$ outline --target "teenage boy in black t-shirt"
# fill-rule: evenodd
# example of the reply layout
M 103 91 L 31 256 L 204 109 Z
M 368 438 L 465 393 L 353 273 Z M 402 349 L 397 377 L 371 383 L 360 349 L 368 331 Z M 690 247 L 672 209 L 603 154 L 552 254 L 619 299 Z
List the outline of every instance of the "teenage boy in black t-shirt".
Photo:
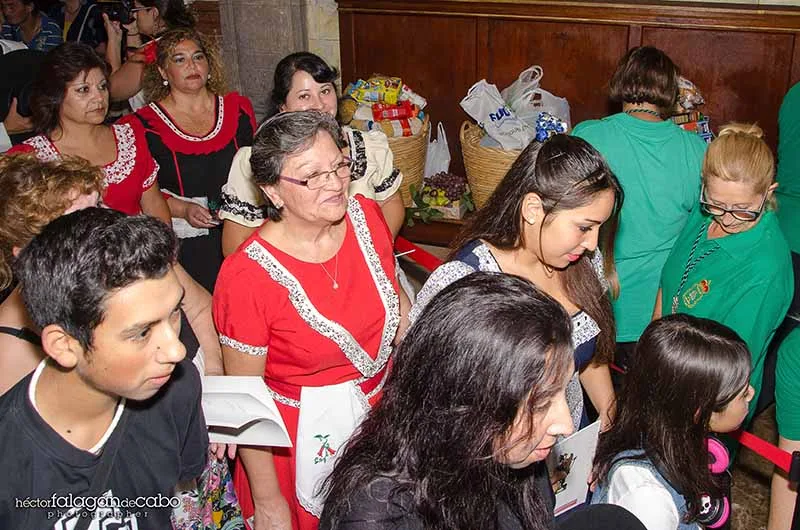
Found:
M 79 518 L 92 519 L 88 529 L 169 529 L 175 485 L 199 476 L 206 461 L 208 439 L 200 402 L 201 392 L 199 374 L 188 361 L 178 337 L 183 290 L 172 269 L 178 247 L 172 230 L 157 220 L 143 216 L 129 217 L 111 210 L 91 208 L 57 218 L 18 255 L 15 266 L 26 307 L 40 330 L 46 361 L 0 398 L 0 456 L 4 473 L 0 485 L 0 529 L 73 530 Z

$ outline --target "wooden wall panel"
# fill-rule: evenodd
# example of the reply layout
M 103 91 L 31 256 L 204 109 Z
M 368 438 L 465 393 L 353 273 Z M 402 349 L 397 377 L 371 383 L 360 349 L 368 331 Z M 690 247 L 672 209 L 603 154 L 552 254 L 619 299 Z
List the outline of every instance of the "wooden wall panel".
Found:
M 452 170 L 462 172 L 463 168 L 457 129 L 466 116 L 459 104 L 469 87 L 478 80 L 476 70 L 476 20 L 468 18 L 415 15 L 384 15 L 362 14 L 354 17 L 352 42 L 355 58 L 354 64 L 343 67 L 344 72 L 343 85 L 358 77 L 365 78 L 374 73 L 399 76 L 412 88 L 427 99 L 429 112 L 434 124 L 439 121 L 445 122 L 453 161 Z
M 570 104 L 573 125 L 586 119 L 601 117 L 608 114 L 608 82 L 615 69 L 618 59 L 628 48 L 629 28 L 623 25 L 505 20 L 490 20 L 490 36 L 488 50 L 488 71 L 483 74 L 501 90 L 513 82 L 522 70 L 534 64 L 540 65 L 544 70 L 542 87 L 559 96 L 566 97 Z
M 191 9 L 194 13 L 197 19 L 197 29 L 206 35 L 211 37 L 221 44 L 222 35 L 221 32 L 221 25 L 219 8 L 219 4 L 217 0 L 197 0 L 191 4 Z
M 656 28 L 643 28 L 642 43 L 663 49 L 680 67 L 684 76 L 693 81 L 705 96 L 707 102 L 703 109 L 711 118 L 714 130 L 728 121 L 757 121 L 765 131 L 768 143 L 775 149 L 777 142 L 777 114 L 783 97 L 789 87 L 795 36 L 790 34 L 740 31 L 716 31 L 693 29 Z

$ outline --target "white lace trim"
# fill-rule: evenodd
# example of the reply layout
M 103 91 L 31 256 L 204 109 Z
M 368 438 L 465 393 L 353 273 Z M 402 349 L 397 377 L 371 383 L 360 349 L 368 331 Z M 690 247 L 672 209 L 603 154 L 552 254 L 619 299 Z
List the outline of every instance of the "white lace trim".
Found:
M 143 183 L 142 187 L 145 191 L 152 186 L 156 179 L 160 168 L 159 164 L 154 160 L 154 169 L 152 173 Z
M 122 124 L 116 123 L 111 126 L 115 136 L 117 158 L 110 164 L 103 166 L 106 184 L 118 184 L 125 180 L 132 172 L 135 166 L 137 149 L 134 132 L 130 124 Z M 61 159 L 61 155 L 51 140 L 44 135 L 38 135 L 22 142 L 35 149 L 37 158 L 45 162 L 57 161 Z M 152 178 L 157 173 L 158 167 Z
M 227 346 L 242 353 L 255 356 L 263 356 L 268 354 L 268 347 L 264 346 L 255 346 L 240 342 L 227 336 L 220 334 L 219 337 L 219 341 L 221 345 Z
M 212 139 L 219 133 L 222 128 L 224 116 L 224 100 L 222 96 L 217 96 L 218 108 L 219 109 L 215 126 L 207 135 L 201 137 L 189 135 L 180 130 L 164 112 L 160 108 L 155 102 L 151 102 L 149 106 L 155 113 L 176 135 L 185 140 L 192 142 L 203 142 Z
M 45 135 L 38 135 L 24 141 L 23 143 L 30 146 L 35 150 L 36 156 L 41 162 L 49 162 L 61 160 L 61 156 L 60 154 L 52 142 Z
M 589 315 L 583 311 L 579 311 L 576 315 L 571 318 L 573 327 L 572 336 L 573 347 L 576 348 L 594 338 L 600 333 L 600 329 L 596 322 Z
M 125 180 L 132 172 L 135 165 L 137 149 L 135 139 L 135 135 L 131 124 L 113 124 L 112 128 L 115 134 L 117 146 L 117 159 L 112 163 L 103 167 L 107 184 L 118 184 Z
M 341 325 L 325 317 L 314 307 L 305 291 L 299 282 L 269 251 L 256 241 L 251 242 L 245 249 L 247 256 L 259 264 L 269 274 L 272 279 L 288 290 L 289 299 L 301 318 L 313 329 L 336 344 L 359 372 L 367 378 L 374 376 L 384 367 L 390 356 L 393 349 L 392 343 L 399 323 L 399 299 L 381 264 L 371 238 L 361 205 L 352 197 L 349 201 L 348 211 L 357 240 L 382 302 L 386 316 L 378 356 L 373 360 L 352 335 Z

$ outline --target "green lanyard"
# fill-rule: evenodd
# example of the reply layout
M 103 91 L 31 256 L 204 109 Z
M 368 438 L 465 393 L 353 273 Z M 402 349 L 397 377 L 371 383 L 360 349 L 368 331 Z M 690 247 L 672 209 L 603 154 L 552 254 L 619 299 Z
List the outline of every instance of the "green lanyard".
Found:
M 704 223 L 701 227 L 693 244 L 687 260 L 680 284 L 675 294 L 672 299 L 672 314 L 676 314 L 679 303 L 679 296 L 685 285 L 689 275 L 699 262 L 717 250 L 720 246 L 716 246 L 708 250 L 698 257 L 693 259 L 698 245 L 701 239 L 703 234 L 707 229 L 709 223 Z

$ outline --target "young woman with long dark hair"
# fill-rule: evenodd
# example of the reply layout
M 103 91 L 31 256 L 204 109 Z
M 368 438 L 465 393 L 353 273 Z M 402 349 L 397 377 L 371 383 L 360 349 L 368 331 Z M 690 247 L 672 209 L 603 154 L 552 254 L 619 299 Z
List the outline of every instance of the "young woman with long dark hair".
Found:
M 573 369 L 570 317 L 559 303 L 521 277 L 497 273 L 476 272 L 448 286 L 428 304 L 399 347 L 381 401 L 374 407 L 344 450 L 326 484 L 328 496 L 319 527 L 324 530 L 546 529 L 553 526 L 553 495 L 543 463 L 558 436 L 570 434 L 573 429 L 564 391 Z M 583 515 L 607 521 L 614 529 L 641 528 L 636 522 L 627 527 L 626 518 L 604 508 Z M 575 517 L 567 528 L 581 528 Z
M 413 322 L 431 298 L 447 285 L 459 278 L 479 270 L 516 274 L 526 278 L 557 300 L 573 318 L 574 375 L 566 391 L 575 428 L 588 423 L 584 414 L 582 384 L 605 424 L 613 414 L 613 391 L 608 366 L 615 348 L 614 321 L 607 290 L 616 292 L 613 253 L 613 242 L 619 210 L 623 201 L 623 190 L 601 155 L 584 140 L 566 135 L 557 135 L 542 144 L 532 143 L 518 157 L 485 206 L 474 215 L 455 243 L 449 261 L 433 272 L 418 295 L 409 318 Z
M 649 530 L 698 529 L 712 511 L 704 512 L 703 508 L 714 504 L 701 499 L 722 499 L 727 491 L 722 473 L 709 470 L 709 445 L 716 446 L 715 452 L 723 447 L 719 442 L 706 440 L 710 432 L 730 432 L 738 428 L 747 415 L 748 405 L 754 393 L 748 382 L 750 371 L 750 354 L 744 341 L 731 329 L 712 320 L 677 313 L 655 321 L 646 328 L 638 343 L 618 398 L 617 415 L 610 429 L 600 437 L 595 458 L 595 472 L 599 483 L 592 502 L 606 502 L 619 505 L 636 515 Z

